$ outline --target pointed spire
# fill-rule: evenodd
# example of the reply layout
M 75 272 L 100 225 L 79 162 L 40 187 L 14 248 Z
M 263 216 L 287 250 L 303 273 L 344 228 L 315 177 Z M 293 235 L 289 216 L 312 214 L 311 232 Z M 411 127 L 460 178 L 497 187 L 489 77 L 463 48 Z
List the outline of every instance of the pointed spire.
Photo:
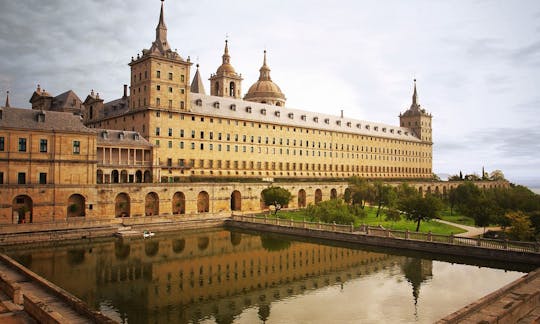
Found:
M 10 108 L 9 95 L 10 92 L 8 90 L 7 93 L 5 105 L 4 107 L 6 108 Z
M 223 57 L 222 55 L 223 64 L 230 64 L 230 58 L 228 46 L 228 40 L 225 40 L 225 47 Z
M 267 80 L 271 81 L 270 72 L 271 71 L 267 64 L 267 59 L 266 54 L 267 52 L 268 51 L 264 50 L 264 55 L 263 64 L 259 71 L 260 71 L 260 75 L 259 79 L 260 81 Z
M 193 93 L 197 93 L 205 95 L 206 94 L 202 80 L 200 76 L 199 69 L 199 64 L 196 65 L 197 69 L 195 75 L 191 84 L 191 89 L 189 90 Z
M 419 106 L 418 101 L 418 97 L 416 85 L 416 79 L 414 79 L 414 90 L 412 98 L 412 106 L 416 106 L 415 107 Z
M 164 20 L 164 0 L 161 0 L 161 8 L 159 20 L 158 24 L 156 28 L 156 39 L 154 43 L 154 45 L 158 48 L 161 53 L 163 53 L 170 50 L 170 48 L 167 39 L 167 27 Z

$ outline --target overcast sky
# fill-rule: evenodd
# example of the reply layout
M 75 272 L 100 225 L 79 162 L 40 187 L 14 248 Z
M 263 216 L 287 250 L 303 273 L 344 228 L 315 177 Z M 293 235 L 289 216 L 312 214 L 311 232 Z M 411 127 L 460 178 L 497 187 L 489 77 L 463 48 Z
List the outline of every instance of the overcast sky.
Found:
M 420 102 L 433 116 L 434 158 L 433 168 L 436 173 L 480 173 L 483 165 L 489 171 L 500 168 L 511 181 L 527 184 L 540 183 L 540 0 L 490 1 L 486 0 L 436 1 L 429 0 L 361 1 L 278 0 L 270 1 L 242 0 L 215 1 L 205 0 L 166 0 L 165 13 L 169 42 L 183 57 L 199 63 L 205 80 L 220 66 L 226 34 L 229 38 L 231 63 L 244 78 L 243 92 L 257 79 L 264 49 L 268 49 L 268 60 L 272 77 L 287 97 L 287 107 L 338 114 L 342 108 L 348 117 L 398 125 L 398 115 L 410 106 L 414 77 L 417 81 Z M 79 1 L 57 0 L 0 1 L 0 89 L 2 106 L 8 89 L 12 106 L 31 107 L 28 101 L 38 83 L 54 96 L 72 88 L 83 100 L 93 88 L 107 101 L 121 97 L 123 84 L 129 84 L 129 60 L 154 40 L 160 5 L 159 0 L 93 0 Z

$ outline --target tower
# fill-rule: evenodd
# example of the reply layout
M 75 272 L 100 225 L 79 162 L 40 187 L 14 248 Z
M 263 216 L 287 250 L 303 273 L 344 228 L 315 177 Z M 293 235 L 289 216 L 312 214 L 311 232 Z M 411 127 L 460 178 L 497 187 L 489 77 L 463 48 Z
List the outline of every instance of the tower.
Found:
M 418 99 L 418 95 L 416 85 L 416 78 L 414 81 L 414 89 L 412 99 L 412 103 L 409 109 L 402 114 L 400 114 L 400 126 L 408 128 L 422 141 L 432 143 L 432 115 L 426 112 L 427 111 L 420 106 Z
M 243 80 L 240 74 L 238 74 L 230 63 L 230 58 L 228 46 L 228 42 L 226 39 L 225 44 L 224 54 L 222 56 L 222 65 L 217 69 L 216 73 L 211 75 L 210 80 L 209 78 L 211 84 L 210 89 L 210 94 L 214 96 L 226 97 L 241 98 L 241 81 Z
M 167 38 L 167 28 L 164 19 L 164 5 L 162 0 L 160 15 L 158 24 L 156 28 L 156 38 L 151 47 L 142 51 L 142 55 L 138 54 L 136 58 L 133 58 L 129 64 L 131 68 L 131 76 L 130 109 L 135 110 L 152 108 L 156 109 L 173 111 L 184 110 L 188 109 L 190 87 L 189 83 L 190 77 L 190 59 L 185 60 L 175 51 L 170 48 Z
M 192 82 L 191 85 L 191 92 L 193 93 L 206 94 L 205 91 L 201 76 L 200 75 L 199 68 L 199 64 L 196 65 L 197 69 Z
M 286 99 L 284 95 L 281 91 L 278 85 L 273 82 L 270 76 L 270 69 L 267 64 L 266 53 L 265 49 L 264 54 L 263 64 L 259 71 L 260 71 L 260 75 L 258 81 L 253 84 L 248 91 L 244 98 L 244 100 L 268 104 L 278 106 L 285 106 Z

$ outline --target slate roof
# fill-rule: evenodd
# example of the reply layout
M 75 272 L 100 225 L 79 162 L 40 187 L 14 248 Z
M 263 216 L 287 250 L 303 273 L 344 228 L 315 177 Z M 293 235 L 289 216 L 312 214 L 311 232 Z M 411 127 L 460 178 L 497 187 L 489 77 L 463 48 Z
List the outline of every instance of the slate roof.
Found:
M 154 146 L 149 142 L 137 132 L 132 131 L 128 131 L 105 129 L 92 129 L 97 135 L 97 142 L 98 146 L 100 145 L 113 146 L 124 146 L 145 147 L 150 148 Z
M 59 131 L 85 133 L 92 133 L 92 130 L 84 126 L 80 116 L 65 112 L 47 111 L 17 108 L 1 108 L 2 112 L 0 120 L 0 128 L 30 130 L 53 131 Z

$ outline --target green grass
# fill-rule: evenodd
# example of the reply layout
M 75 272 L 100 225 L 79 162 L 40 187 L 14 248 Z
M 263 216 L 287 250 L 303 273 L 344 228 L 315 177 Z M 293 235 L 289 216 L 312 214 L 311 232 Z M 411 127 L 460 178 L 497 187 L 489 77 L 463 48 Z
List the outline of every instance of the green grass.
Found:
M 447 209 L 440 212 L 439 217 L 443 220 L 459 224 L 470 226 L 475 226 L 473 218 L 466 216 L 465 216 L 454 210 L 452 214 L 453 215 L 450 215 L 450 211 L 451 210 Z
M 385 228 L 396 230 L 403 230 L 416 231 L 416 223 L 405 219 L 395 222 L 386 221 L 384 215 L 381 215 L 378 219 L 376 216 L 376 208 L 366 207 L 367 212 L 367 216 L 361 219 L 357 218 L 355 222 L 355 227 L 364 224 L 374 226 L 382 225 Z M 439 234 L 446 235 L 463 233 L 465 230 L 449 225 L 444 224 L 434 221 L 428 221 L 426 222 L 421 222 L 419 231 L 426 233 L 430 231 L 435 234 Z M 284 219 L 292 219 L 300 221 L 304 220 L 304 218 L 309 221 L 309 217 L 305 214 L 304 210 L 298 210 L 296 211 L 282 211 L 278 212 L 278 217 Z M 273 218 L 273 213 L 268 216 Z

